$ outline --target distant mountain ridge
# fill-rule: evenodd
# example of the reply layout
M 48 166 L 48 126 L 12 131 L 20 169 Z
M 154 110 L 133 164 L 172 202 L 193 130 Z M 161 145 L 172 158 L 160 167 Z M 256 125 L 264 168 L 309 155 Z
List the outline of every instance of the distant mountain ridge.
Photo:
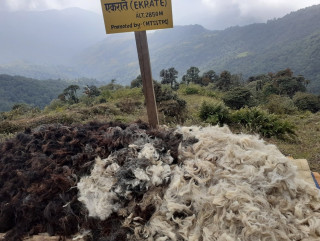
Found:
M 80 89 L 79 94 L 83 91 L 83 87 L 87 85 L 99 85 L 98 81 L 91 79 L 81 79 L 70 81 L 60 80 L 40 80 L 28 78 L 20 76 L 15 76 L 0 74 L 0 112 L 10 110 L 15 104 L 20 103 L 24 103 L 36 107 L 43 108 L 50 103 L 53 99 L 57 99 L 59 94 L 61 94 L 65 88 L 72 84 L 79 85 Z
M 177 26 L 173 29 L 167 29 L 148 34 L 149 46 L 154 78 L 159 80 L 159 71 L 164 68 L 175 67 L 180 73 L 180 78 L 190 66 L 197 66 L 203 71 L 212 69 L 219 73 L 224 70 L 228 70 L 234 73 L 242 73 L 244 77 L 271 72 L 275 72 L 289 67 L 297 74 L 301 74 L 312 80 L 312 88 L 320 92 L 320 39 L 320 4 L 288 14 L 282 18 L 259 24 L 253 24 L 242 27 L 232 27 L 222 31 L 209 31 L 198 25 L 188 26 Z M 138 62 L 134 45 L 133 35 L 131 39 L 115 41 L 110 37 L 83 52 L 77 60 L 79 65 L 91 74 L 95 73 L 98 79 L 119 78 L 128 81 L 139 74 Z
M 254 24 L 242 27 L 232 27 L 224 30 L 214 31 L 208 30 L 199 25 L 176 26 L 172 29 L 166 29 L 148 33 L 148 39 L 154 79 L 159 79 L 160 69 L 174 67 L 178 70 L 180 78 L 190 66 L 197 66 L 203 71 L 212 69 L 218 73 L 226 69 L 234 73 L 242 73 L 245 78 L 254 75 L 271 72 L 276 72 L 282 69 L 291 68 L 296 75 L 301 74 L 312 81 L 310 87 L 313 92 L 320 94 L 320 4 L 288 14 L 282 18 L 271 20 L 266 23 Z M 28 66 L 20 62 L 15 65 L 5 60 L 11 48 L 7 47 L 7 54 L 0 56 L 0 73 L 8 73 L 12 74 L 16 71 L 23 76 L 25 71 L 28 77 L 44 78 L 47 74 L 52 78 L 77 78 L 81 76 L 95 78 L 102 81 L 109 82 L 114 78 L 121 84 L 127 84 L 139 74 L 139 68 L 134 37 L 134 33 L 127 33 L 112 35 L 105 35 L 102 17 L 96 14 L 77 9 L 55 13 L 58 22 L 53 16 L 47 25 L 53 27 L 48 30 L 56 34 L 46 33 L 44 29 L 39 27 L 42 31 L 41 43 L 48 41 L 45 50 L 46 54 L 37 61 L 27 59 Z M 0 35 L 3 36 L 1 31 L 6 31 L 0 15 Z M 48 52 L 50 41 L 56 42 L 52 51 Z M 72 23 L 66 24 L 60 19 L 72 19 Z M 53 22 L 57 23 L 62 32 L 54 28 Z M 58 51 L 59 43 L 60 39 L 63 49 Z M 82 22 L 86 19 L 92 19 L 86 24 Z M 2 53 L 1 45 L 2 38 L 0 38 L 0 52 Z M 64 37 L 67 31 L 70 39 Z M 30 50 L 26 44 L 26 53 Z M 32 25 L 26 21 L 27 26 Z
M 69 64 L 72 56 L 95 43 L 105 37 L 103 24 L 98 14 L 77 8 L 69 8 L 71 9 L 59 10 L 35 11 L 26 11 L 8 12 L 2 11 L 0 15 L 0 50 L 1 54 L 0 61 L 1 64 L 6 64 L 17 61 L 21 61 L 30 62 L 36 64 Z

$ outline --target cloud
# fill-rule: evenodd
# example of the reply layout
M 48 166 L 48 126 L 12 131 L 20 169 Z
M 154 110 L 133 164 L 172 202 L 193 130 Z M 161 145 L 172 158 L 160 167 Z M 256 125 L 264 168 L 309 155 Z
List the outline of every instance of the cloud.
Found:
M 73 7 L 77 7 L 85 9 L 92 11 L 101 12 L 100 8 L 100 1 L 98 0 L 94 1 L 90 0 L 76 0 L 78 1 L 70 0 L 1 0 L 0 6 L 0 10 L 15 11 L 24 10 L 28 11 L 31 10 L 36 10 L 59 9 L 63 9 Z
M 240 0 L 200 0 L 205 7 L 207 13 L 211 11 L 212 12 L 211 19 L 216 20 L 216 24 L 212 24 L 218 28 L 223 27 L 223 22 L 228 22 L 232 25 L 242 25 L 247 24 L 251 22 L 264 22 L 270 19 L 282 17 L 286 14 L 311 5 L 320 4 L 320 0 Z
M 4 0 L 3 3 L 4 1 L 4 5 L 3 7 L 1 2 L 1 9 L 6 10 L 14 11 L 21 10 L 40 10 L 54 8 L 58 7 L 56 1 L 50 1 L 52 2 L 45 0 L 41 1 L 35 0 L 22 0 L 18 1 L 14 0 Z
M 320 4 L 320 0 L 172 0 L 174 24 L 177 25 L 200 24 L 209 29 L 223 29 L 231 26 L 240 25 L 240 26 L 256 22 L 265 22 L 270 19 L 281 17 L 290 12 L 309 6 L 316 4 Z M 91 1 L 93 0 L 0 0 L 0 10 L 9 10 L 13 11 L 20 10 L 34 10 L 57 9 L 62 9 L 70 7 L 77 7 L 96 12 L 101 14 L 100 0 Z

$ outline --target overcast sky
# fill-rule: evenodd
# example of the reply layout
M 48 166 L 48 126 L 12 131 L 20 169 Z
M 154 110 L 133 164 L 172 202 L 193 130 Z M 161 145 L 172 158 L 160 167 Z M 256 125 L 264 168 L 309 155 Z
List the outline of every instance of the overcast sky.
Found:
M 311 5 L 320 4 L 320 0 L 172 0 L 174 25 L 200 24 L 209 29 L 223 29 L 231 26 L 240 25 L 244 25 L 257 22 L 265 22 L 270 19 L 282 17 L 286 14 Z M 0 10 L 8 10 L 12 11 L 21 10 L 35 10 L 58 9 L 62 9 L 72 7 L 77 7 L 96 12 L 101 14 L 101 9 L 100 0 L 0 0 Z

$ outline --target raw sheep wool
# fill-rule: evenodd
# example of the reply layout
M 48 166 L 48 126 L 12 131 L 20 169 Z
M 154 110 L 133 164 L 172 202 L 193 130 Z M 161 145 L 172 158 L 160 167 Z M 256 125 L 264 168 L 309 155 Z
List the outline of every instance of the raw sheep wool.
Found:
M 62 240 L 66 237 L 76 240 L 80 237 L 89 241 L 223 241 L 294 240 L 315 241 L 320 239 L 320 195 L 318 190 L 298 177 L 296 169 L 284 155 L 273 145 L 267 144 L 257 136 L 241 134 L 234 134 L 226 127 L 211 126 L 207 127 L 184 127 L 151 129 L 147 124 L 140 122 L 130 124 L 93 122 L 88 124 L 71 126 L 55 125 L 44 125 L 32 130 L 28 129 L 11 139 L 0 144 L 0 233 L 7 233 L 2 240 L 9 241 L 20 241 L 25 237 L 43 233 L 60 236 Z
M 139 121 L 132 124 L 91 122 L 87 124 L 79 124 L 68 126 L 58 124 L 48 125 L 42 125 L 32 130 L 27 128 L 23 133 L 19 133 L 13 138 L 0 143 L 0 233 L 5 233 L 4 237 L 0 236 L 0 240 L 11 241 L 21 241 L 24 237 L 44 233 L 64 237 L 75 238 L 86 235 L 86 240 L 98 241 L 107 240 L 127 240 L 127 234 L 132 232 L 123 226 L 124 216 L 118 216 L 114 214 L 104 220 L 90 216 L 88 212 L 100 212 L 99 205 L 95 204 L 87 208 L 77 199 L 79 195 L 77 185 L 82 177 L 87 176 L 93 171 L 99 172 L 99 168 L 93 168 L 96 157 L 101 157 L 101 164 L 106 158 L 113 163 L 104 171 L 111 175 L 106 175 L 105 183 L 113 179 L 112 174 L 116 173 L 115 178 L 121 179 L 114 190 L 114 196 L 98 197 L 107 199 L 115 204 L 111 209 L 112 213 L 122 207 L 126 207 L 128 200 L 142 198 L 148 185 L 156 186 L 167 180 L 168 164 L 178 163 L 178 148 L 183 136 L 164 129 L 153 130 L 145 123 Z M 147 219 L 153 211 L 153 206 L 147 207 L 142 211 L 140 207 L 132 206 L 130 209 Z M 139 147 L 151 141 L 159 156 L 143 158 L 153 152 L 146 148 L 142 151 Z M 145 168 L 150 162 L 155 166 L 148 170 L 149 181 L 144 179 Z M 92 183 L 92 188 L 101 188 L 108 191 L 108 186 L 95 186 L 96 183 Z M 162 158 L 166 164 L 157 166 L 157 158 Z M 139 179 L 133 181 L 132 175 L 137 175 Z M 95 197 L 97 197 L 97 193 L 90 193 Z M 103 212 L 109 208 L 102 208 Z M 130 181 L 131 186 L 127 187 Z
M 80 192 L 79 200 L 83 201 L 89 210 L 89 214 L 104 220 L 113 213 L 124 218 L 122 226 L 133 230 L 133 234 L 127 233 L 127 240 L 149 240 L 164 241 L 168 240 L 209 241 L 219 241 L 296 240 L 320 240 L 320 196 L 318 190 L 303 180 L 298 178 L 296 168 L 291 165 L 289 159 L 282 155 L 274 145 L 267 144 L 256 136 L 232 134 L 228 128 L 214 127 L 178 127 L 174 133 L 184 136 L 179 147 L 178 164 L 170 164 L 163 160 L 158 149 L 154 148 L 151 142 L 133 146 L 141 151 L 134 155 L 140 157 L 135 162 L 123 167 L 112 168 L 113 163 L 116 153 L 102 164 L 100 159 L 96 159 L 96 164 L 90 176 L 82 178 L 78 184 Z M 93 201 L 100 212 L 90 212 L 90 206 Z M 152 211 L 146 218 L 145 213 L 149 206 Z M 135 212 L 137 206 L 143 215 Z M 89 194 L 93 189 L 96 196 Z M 91 183 L 97 183 L 95 187 L 91 187 Z M 99 174 L 94 170 L 100 168 Z M 137 150 L 131 150 L 127 153 L 132 153 Z

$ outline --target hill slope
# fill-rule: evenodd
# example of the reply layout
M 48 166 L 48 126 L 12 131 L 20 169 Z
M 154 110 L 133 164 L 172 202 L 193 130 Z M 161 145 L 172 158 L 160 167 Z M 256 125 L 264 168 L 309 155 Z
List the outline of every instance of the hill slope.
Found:
M 168 68 L 172 66 L 179 70 L 180 76 L 191 66 L 198 66 L 202 70 L 214 69 L 218 73 L 226 69 L 232 72 L 243 73 L 245 77 L 262 73 L 273 72 L 289 67 L 297 74 L 301 74 L 314 81 L 312 87 L 320 91 L 320 69 L 316 66 L 320 66 L 320 29 L 320 4 L 291 13 L 280 19 L 269 21 L 264 24 L 254 24 L 242 27 L 234 27 L 221 31 L 209 31 L 198 25 L 190 26 L 178 26 L 173 29 L 163 30 L 148 34 L 149 46 L 154 76 L 157 80 L 161 68 Z M 77 62 L 82 69 L 96 75 L 95 77 L 107 79 L 116 78 L 128 81 L 132 80 L 139 72 L 134 39 L 133 35 L 125 35 L 120 41 L 118 36 L 109 36 L 103 41 L 85 51 L 77 58 Z
M 20 76 L 0 75 L 0 111 L 7 111 L 11 109 L 14 104 L 20 103 L 24 103 L 42 108 L 49 104 L 52 100 L 57 98 L 60 93 L 68 86 L 73 83 L 67 81 L 59 80 L 40 80 L 22 77 Z M 97 84 L 97 82 L 93 80 L 84 80 L 86 79 L 75 82 L 81 86 L 87 84 Z
M 148 33 L 149 45 L 154 78 L 159 80 L 159 71 L 164 68 L 174 67 L 178 70 L 181 77 L 190 66 L 198 66 L 202 71 L 212 69 L 219 73 L 224 70 L 228 70 L 234 73 L 242 73 L 244 77 L 270 72 L 275 72 L 290 67 L 296 75 L 301 74 L 312 81 L 310 88 L 313 92 L 320 93 L 320 29 L 320 4 L 288 14 L 282 18 L 259 24 L 254 24 L 242 27 L 233 27 L 220 31 L 209 31 L 198 25 L 177 26 L 173 29 L 162 30 Z M 139 74 L 139 68 L 134 37 L 134 33 L 129 33 L 113 35 L 105 35 L 102 17 L 97 14 L 77 9 L 59 11 L 0 13 L 0 72 L 13 75 L 17 74 L 29 77 L 42 79 L 53 78 L 78 78 L 82 76 L 107 81 L 116 78 L 120 84 L 127 84 Z

